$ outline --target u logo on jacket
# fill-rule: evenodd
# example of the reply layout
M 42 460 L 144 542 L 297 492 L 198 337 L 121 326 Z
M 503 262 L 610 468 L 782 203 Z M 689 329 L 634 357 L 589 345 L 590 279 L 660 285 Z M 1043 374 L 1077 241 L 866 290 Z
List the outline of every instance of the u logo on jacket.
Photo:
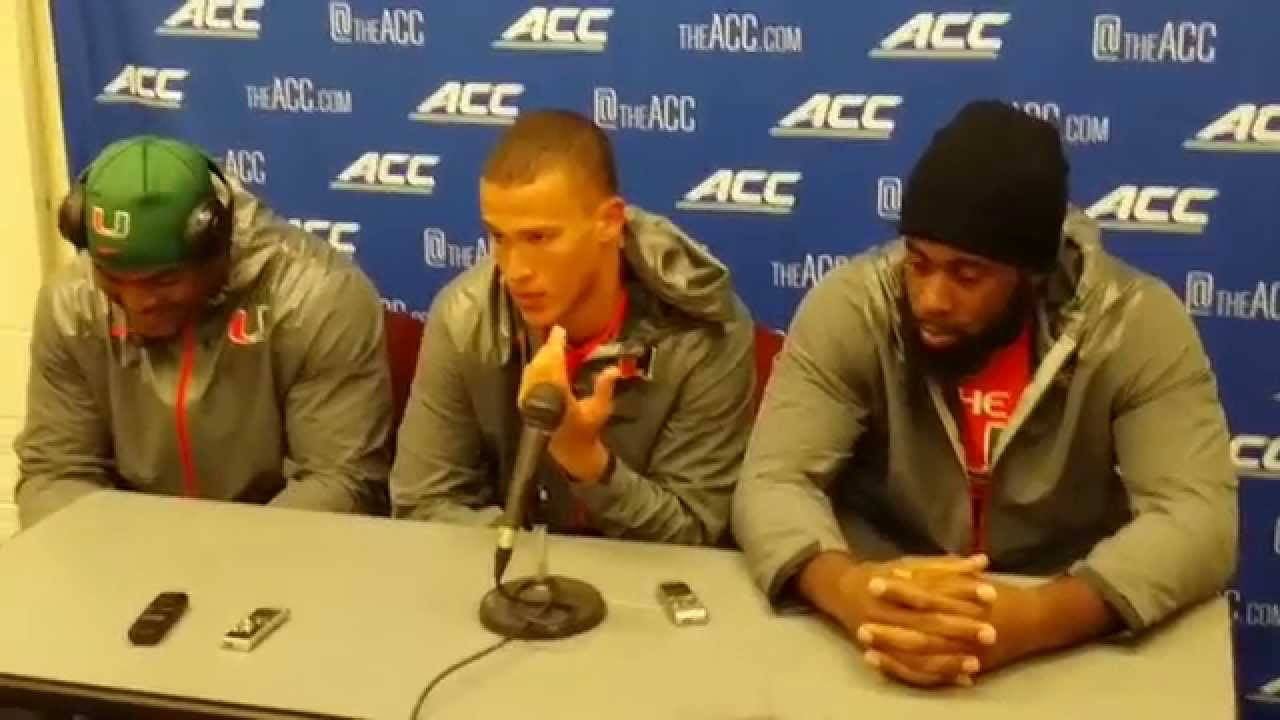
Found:
M 249 314 L 246 309 L 240 308 L 234 311 L 231 316 L 228 327 L 228 337 L 232 343 L 242 346 L 256 344 L 262 341 L 265 333 L 266 315 L 269 306 L 263 304 L 255 305 L 255 313 L 251 324 Z

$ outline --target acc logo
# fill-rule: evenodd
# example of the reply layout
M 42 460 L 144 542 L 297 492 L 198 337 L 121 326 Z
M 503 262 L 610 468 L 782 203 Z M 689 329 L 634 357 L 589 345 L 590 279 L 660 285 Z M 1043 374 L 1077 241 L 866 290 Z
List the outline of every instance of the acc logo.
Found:
M 514 123 L 519 111 L 513 100 L 523 94 L 525 85 L 518 83 L 500 83 L 451 81 L 445 83 L 422 102 L 408 118 L 427 123 L 460 124 L 507 125 Z
M 478 238 L 473 245 L 461 245 L 450 243 L 444 231 L 437 227 L 430 227 L 423 230 L 423 246 L 426 265 L 431 268 L 469 268 L 482 261 L 490 254 L 488 241 L 483 237 Z
M 807 137 L 887 140 L 891 138 L 896 124 L 888 111 L 903 104 L 903 97 L 898 95 L 836 94 L 819 92 L 815 94 L 779 121 L 776 127 L 770 129 L 770 135 L 777 137 Z
M 1195 137 L 1184 142 L 1183 147 L 1189 149 L 1234 152 L 1280 152 L 1280 104 L 1257 105 L 1253 104 L 1240 104 L 1235 107 L 1196 133 Z
M 1210 215 L 1198 207 L 1218 197 L 1218 190 L 1206 187 L 1149 186 L 1121 185 L 1086 210 L 1088 215 L 1098 220 L 1100 227 L 1117 230 L 1149 231 L 1162 233 L 1201 234 L 1210 222 Z
M 174 68 L 159 68 L 136 65 L 126 65 L 96 98 L 97 102 L 107 104 L 117 103 L 136 104 L 163 109 L 181 109 L 184 96 L 179 84 L 189 76 L 189 70 Z
M 233 149 L 229 148 L 225 153 L 222 165 L 222 169 L 225 174 L 236 179 L 245 185 L 264 185 L 267 180 L 266 156 L 262 150 Z
M 597 7 L 583 8 L 534 6 L 502 33 L 501 39 L 494 41 L 492 47 L 498 49 L 517 50 L 566 51 L 600 53 L 604 51 L 608 41 L 608 33 L 603 27 L 614 12 L 613 8 Z
M 691 210 L 776 214 L 790 214 L 796 203 L 796 197 L 786 190 L 801 181 L 802 173 L 793 171 L 769 171 L 754 169 L 741 170 L 719 169 L 687 193 L 676 206 L 680 209 Z
M 257 39 L 261 29 L 259 20 L 250 14 L 262 10 L 265 0 L 188 0 L 167 18 L 154 32 L 159 35 L 203 37 L 237 39 Z
M 1241 434 L 1231 440 L 1230 447 L 1233 460 L 1236 467 L 1242 474 L 1254 477 L 1280 478 L 1280 437 Z
M 439 164 L 440 157 L 435 155 L 401 153 L 397 152 L 366 152 L 348 166 L 330 184 L 330 189 L 355 191 L 429 195 L 434 192 L 436 184 L 431 170 Z
M 1190 315 L 1202 317 L 1220 317 L 1247 320 L 1259 320 L 1280 321 L 1280 281 L 1258 281 L 1252 289 L 1218 289 L 1213 273 L 1199 270 L 1187 271 L 1184 298 L 1187 311 Z
M 329 20 L 331 40 L 338 44 L 362 44 L 405 47 L 412 46 L 422 47 L 425 43 L 425 16 L 421 9 L 389 8 L 383 9 L 380 16 L 364 17 L 356 16 L 349 2 L 342 0 L 329 0 Z
M 848 262 L 850 257 L 825 253 L 807 253 L 802 261 L 769 261 L 772 269 L 774 287 L 788 289 L 800 289 L 813 288 L 833 269 Z
M 1114 14 L 1101 14 L 1094 17 L 1092 56 L 1095 61 L 1105 62 L 1178 63 L 1185 64 L 1196 63 L 1213 64 L 1216 58 L 1217 24 L 1212 21 L 1166 21 L 1159 32 L 1137 32 L 1126 30 L 1122 18 Z
M 652 94 L 646 103 L 620 103 L 616 89 L 609 87 L 594 87 L 593 92 L 593 120 L 599 127 L 609 130 L 632 129 L 632 130 L 693 133 L 697 130 L 696 113 L 696 98 L 690 95 L 664 94 Z
M 348 255 L 354 255 L 356 251 L 356 246 L 344 238 L 358 234 L 361 228 L 360 223 L 315 219 L 290 218 L 289 222 L 307 232 L 315 235 L 329 243 L 338 252 Z
M 997 60 L 1003 42 L 1001 38 L 991 35 L 989 29 L 1009 24 L 1012 14 L 1005 12 L 920 12 L 882 40 L 878 46 L 870 50 L 868 54 L 871 58 L 886 59 L 970 60 Z

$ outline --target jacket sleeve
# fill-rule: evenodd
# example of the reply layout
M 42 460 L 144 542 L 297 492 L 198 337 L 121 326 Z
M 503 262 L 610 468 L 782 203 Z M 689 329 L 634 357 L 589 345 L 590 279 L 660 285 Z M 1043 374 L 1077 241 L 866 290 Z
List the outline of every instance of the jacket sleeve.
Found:
M 286 391 L 284 407 L 285 434 L 288 445 L 284 471 L 286 486 L 270 503 L 276 506 L 343 512 L 372 512 L 379 507 L 388 474 L 392 403 L 381 305 L 370 281 L 354 266 L 327 279 L 326 285 L 307 300 L 296 320 L 286 318 L 283 323 L 298 323 L 283 330 L 292 335 L 288 347 L 303 354 L 295 381 Z
M 488 470 L 481 432 L 463 377 L 463 359 L 446 323 L 450 300 L 446 292 L 441 292 L 429 311 L 413 383 L 398 436 L 398 445 L 391 480 L 392 509 L 394 517 L 482 525 L 491 523 L 501 515 Z
M 873 340 L 862 308 L 852 302 L 849 276 L 844 268 L 828 275 L 801 303 L 775 365 L 756 422 L 733 503 L 733 531 L 745 554 L 752 577 L 774 602 L 792 577 L 812 557 L 822 551 L 848 549 L 827 493 L 828 486 L 852 456 L 854 446 L 866 428 L 870 404 L 869 379 L 877 372 Z
M 1114 381 L 1121 390 L 1113 406 L 1113 436 L 1120 475 L 1128 494 L 1133 519 L 1117 533 L 1096 545 L 1090 554 L 1070 571 L 1090 583 L 1125 621 L 1130 631 L 1142 630 L 1183 608 L 1220 592 L 1235 569 L 1237 540 L 1237 482 L 1230 458 L 1228 432 L 1213 373 L 1194 325 L 1168 287 L 1153 284 L 1127 312 L 1126 340 L 1110 355 L 1120 376 Z
M 688 347 L 691 369 L 683 381 L 670 414 L 659 433 L 645 468 L 633 468 L 616 456 L 613 473 L 590 487 L 570 483 L 574 493 L 583 500 L 597 528 L 609 536 L 682 544 L 718 544 L 728 523 L 732 497 L 752 420 L 752 392 L 755 380 L 754 347 L 751 320 L 746 308 L 738 302 L 738 314 L 721 332 L 703 334 Z
M 87 379 L 71 353 L 67 343 L 75 341 L 58 330 L 51 288 L 46 285 L 38 299 L 30 350 L 30 364 L 25 425 L 13 445 L 19 461 L 19 477 L 15 492 L 21 526 L 26 528 L 85 494 L 113 486 L 110 473 L 114 463 L 110 432 L 104 414 L 93 398 Z

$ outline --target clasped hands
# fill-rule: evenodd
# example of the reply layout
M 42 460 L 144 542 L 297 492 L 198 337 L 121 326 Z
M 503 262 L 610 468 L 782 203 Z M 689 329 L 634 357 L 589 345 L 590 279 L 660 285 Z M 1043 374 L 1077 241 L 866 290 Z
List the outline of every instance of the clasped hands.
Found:
M 825 553 L 814 561 L 828 564 L 829 583 L 820 606 L 839 621 L 863 650 L 863 659 L 887 677 L 915 686 L 928 687 L 948 685 L 971 686 L 979 674 L 989 672 L 1039 649 L 1037 637 L 1041 610 L 1036 592 L 986 578 L 987 557 L 980 555 L 968 557 L 915 557 L 883 563 L 856 562 L 843 553 Z

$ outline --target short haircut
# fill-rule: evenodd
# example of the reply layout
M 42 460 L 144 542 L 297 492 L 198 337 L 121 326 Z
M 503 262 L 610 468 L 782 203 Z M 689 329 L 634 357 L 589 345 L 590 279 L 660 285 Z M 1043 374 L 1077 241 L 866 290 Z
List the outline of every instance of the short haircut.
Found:
M 602 130 L 584 116 L 570 110 L 548 109 L 520 114 L 515 122 L 501 137 L 489 156 L 483 171 L 483 179 L 499 185 L 520 185 L 530 183 L 546 171 L 564 168 L 574 172 L 608 196 L 618 193 L 617 173 L 610 140 Z

